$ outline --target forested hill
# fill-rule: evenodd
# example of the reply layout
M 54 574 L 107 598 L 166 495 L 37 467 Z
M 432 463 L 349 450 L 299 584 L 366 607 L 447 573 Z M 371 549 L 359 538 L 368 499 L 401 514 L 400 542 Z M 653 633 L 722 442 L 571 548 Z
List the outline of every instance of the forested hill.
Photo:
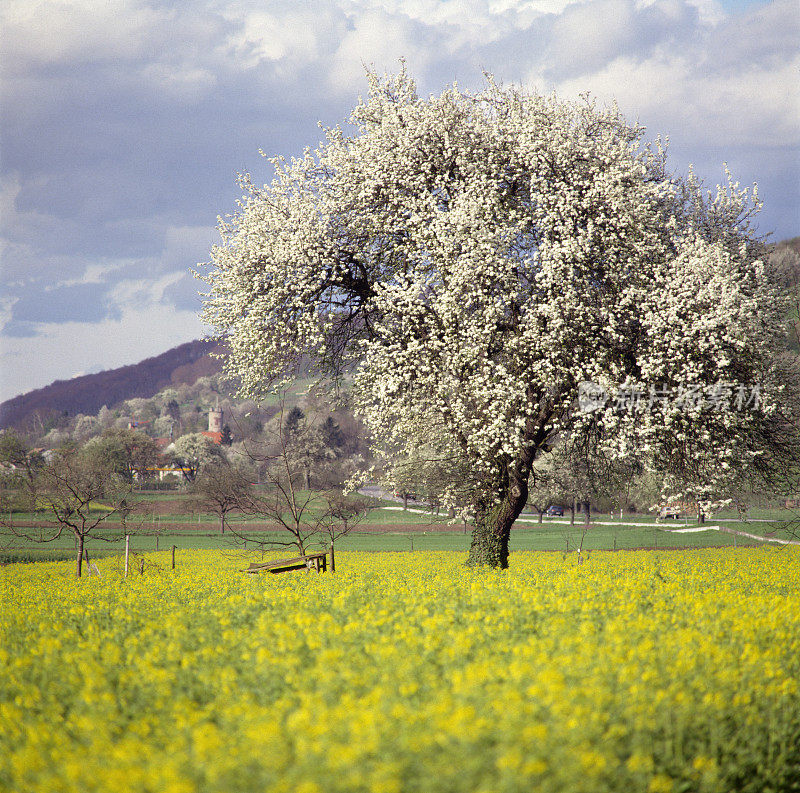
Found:
M 47 386 L 10 399 L 0 404 L 0 428 L 13 427 L 22 429 L 35 422 L 44 422 L 55 413 L 73 415 L 80 413 L 93 415 L 104 405 L 110 406 L 124 400 L 136 397 L 149 398 L 168 385 L 192 384 L 200 377 L 213 375 L 221 370 L 221 361 L 210 354 L 220 351 L 217 341 L 195 340 L 178 346 L 163 353 L 135 364 L 79 377 L 66 381 L 57 381 Z

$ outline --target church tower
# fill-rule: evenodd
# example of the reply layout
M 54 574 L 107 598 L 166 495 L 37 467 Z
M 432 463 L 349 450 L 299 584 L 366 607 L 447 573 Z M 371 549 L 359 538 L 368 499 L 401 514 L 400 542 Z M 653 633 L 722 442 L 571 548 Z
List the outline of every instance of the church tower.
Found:
M 222 433 L 223 427 L 223 412 L 219 406 L 219 399 L 217 399 L 217 404 L 215 409 L 209 410 L 208 419 L 208 432 Z

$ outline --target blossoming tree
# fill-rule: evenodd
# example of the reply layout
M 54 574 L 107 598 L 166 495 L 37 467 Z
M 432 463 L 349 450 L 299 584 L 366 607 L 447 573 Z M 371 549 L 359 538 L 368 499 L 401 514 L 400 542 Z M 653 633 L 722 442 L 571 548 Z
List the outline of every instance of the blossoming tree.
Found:
M 627 123 L 616 108 L 600 108 L 587 97 L 571 103 L 498 85 L 490 78 L 479 94 L 452 88 L 422 99 L 405 69 L 393 77 L 369 73 L 369 94 L 351 113 L 352 134 L 331 128 L 319 148 L 289 162 L 276 158 L 274 182 L 261 188 L 244 175 L 245 196 L 236 215 L 220 224 L 222 237 L 201 277 L 210 285 L 203 316 L 229 341 L 228 372 L 241 380 L 243 393 L 255 397 L 311 359 L 321 377 L 335 380 L 352 373 L 356 404 L 380 447 L 407 459 L 422 445 L 468 469 L 457 481 L 443 483 L 442 503 L 462 504 L 466 486 L 475 523 L 469 562 L 507 567 L 509 530 L 526 503 L 529 473 L 537 455 L 566 435 L 591 432 L 608 455 L 642 454 L 658 464 L 704 456 L 708 479 L 763 462 L 761 442 L 776 419 L 780 395 L 767 353 L 783 323 L 783 302 L 760 265 L 763 249 L 750 224 L 758 199 L 732 184 L 708 197 L 692 177 L 679 181 L 666 174 L 664 147 L 643 142 L 643 128 Z M 729 389 L 759 385 L 759 405 L 745 412 L 719 400 L 699 406 L 653 397 L 654 389 L 703 390 L 722 383 Z M 611 398 L 591 412 L 581 411 L 577 396 L 582 381 L 591 381 L 611 396 L 621 388 L 651 397 L 633 409 Z

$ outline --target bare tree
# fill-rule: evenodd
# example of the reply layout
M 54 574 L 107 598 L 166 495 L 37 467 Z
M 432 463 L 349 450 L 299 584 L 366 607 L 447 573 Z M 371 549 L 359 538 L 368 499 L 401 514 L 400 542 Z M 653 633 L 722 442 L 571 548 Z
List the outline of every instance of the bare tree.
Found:
M 200 507 L 215 514 L 219 518 L 221 534 L 225 534 L 227 516 L 234 512 L 245 512 L 250 510 L 253 502 L 253 488 L 247 476 L 222 457 L 218 461 L 207 465 L 200 471 L 192 485 L 194 500 Z
M 334 544 L 336 540 L 350 533 L 355 526 L 362 521 L 375 505 L 375 500 L 352 494 L 347 495 L 337 490 L 327 492 L 324 496 L 326 507 L 320 527 L 326 536 L 331 558 L 331 571 L 335 572 Z
M 42 543 L 52 542 L 66 534 L 74 536 L 76 548 L 76 577 L 81 578 L 86 541 L 90 537 L 105 540 L 117 539 L 102 535 L 99 530 L 107 525 L 112 518 L 126 522 L 134 507 L 131 482 L 109 467 L 98 462 L 97 458 L 69 447 L 58 452 L 43 465 L 19 465 L 15 482 L 18 496 L 23 496 L 34 510 L 35 520 L 14 519 L 4 508 L 0 524 L 14 536 Z M 0 498 L 7 498 L 4 491 Z
M 315 426 L 304 425 L 302 418 L 294 409 L 289 414 L 293 421 L 285 421 L 285 407 L 282 401 L 272 438 L 263 444 L 243 443 L 244 455 L 259 468 L 261 485 L 238 503 L 250 516 L 255 516 L 276 532 L 264 539 L 255 539 L 240 532 L 229 526 L 229 533 L 239 540 L 264 551 L 285 548 L 293 548 L 304 556 L 312 546 L 330 547 L 336 539 L 349 532 L 369 510 L 358 497 L 345 497 L 337 487 L 325 490 L 308 487 L 314 480 L 313 460 L 322 461 L 322 456 L 316 452 L 320 436 Z M 303 443 L 310 436 L 313 446 L 311 453 L 303 450 Z

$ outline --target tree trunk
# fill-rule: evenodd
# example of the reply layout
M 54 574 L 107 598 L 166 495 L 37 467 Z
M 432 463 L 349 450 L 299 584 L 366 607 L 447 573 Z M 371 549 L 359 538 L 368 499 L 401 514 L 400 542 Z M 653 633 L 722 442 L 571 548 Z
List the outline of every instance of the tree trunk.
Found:
M 538 520 L 539 524 L 542 524 L 543 522 L 543 517 L 544 511 L 542 510 L 538 510 Z
M 470 550 L 467 562 L 468 566 L 487 566 L 503 569 L 508 568 L 509 546 L 510 531 L 517 517 L 522 513 L 527 501 L 528 490 L 526 481 L 519 481 L 512 486 L 499 503 L 489 504 L 484 503 L 477 506 Z
M 225 514 L 223 511 L 220 515 L 220 522 L 221 534 L 223 534 L 224 536 L 225 530 Z
M 590 523 L 590 502 L 586 501 L 584 503 L 585 516 L 584 519 L 584 524 L 588 526 Z
M 570 505 L 570 524 L 573 525 L 575 524 L 576 502 L 575 498 L 573 498 Z
M 82 573 L 82 564 L 84 552 L 84 536 L 81 534 L 76 535 L 77 548 L 76 577 L 81 579 Z

